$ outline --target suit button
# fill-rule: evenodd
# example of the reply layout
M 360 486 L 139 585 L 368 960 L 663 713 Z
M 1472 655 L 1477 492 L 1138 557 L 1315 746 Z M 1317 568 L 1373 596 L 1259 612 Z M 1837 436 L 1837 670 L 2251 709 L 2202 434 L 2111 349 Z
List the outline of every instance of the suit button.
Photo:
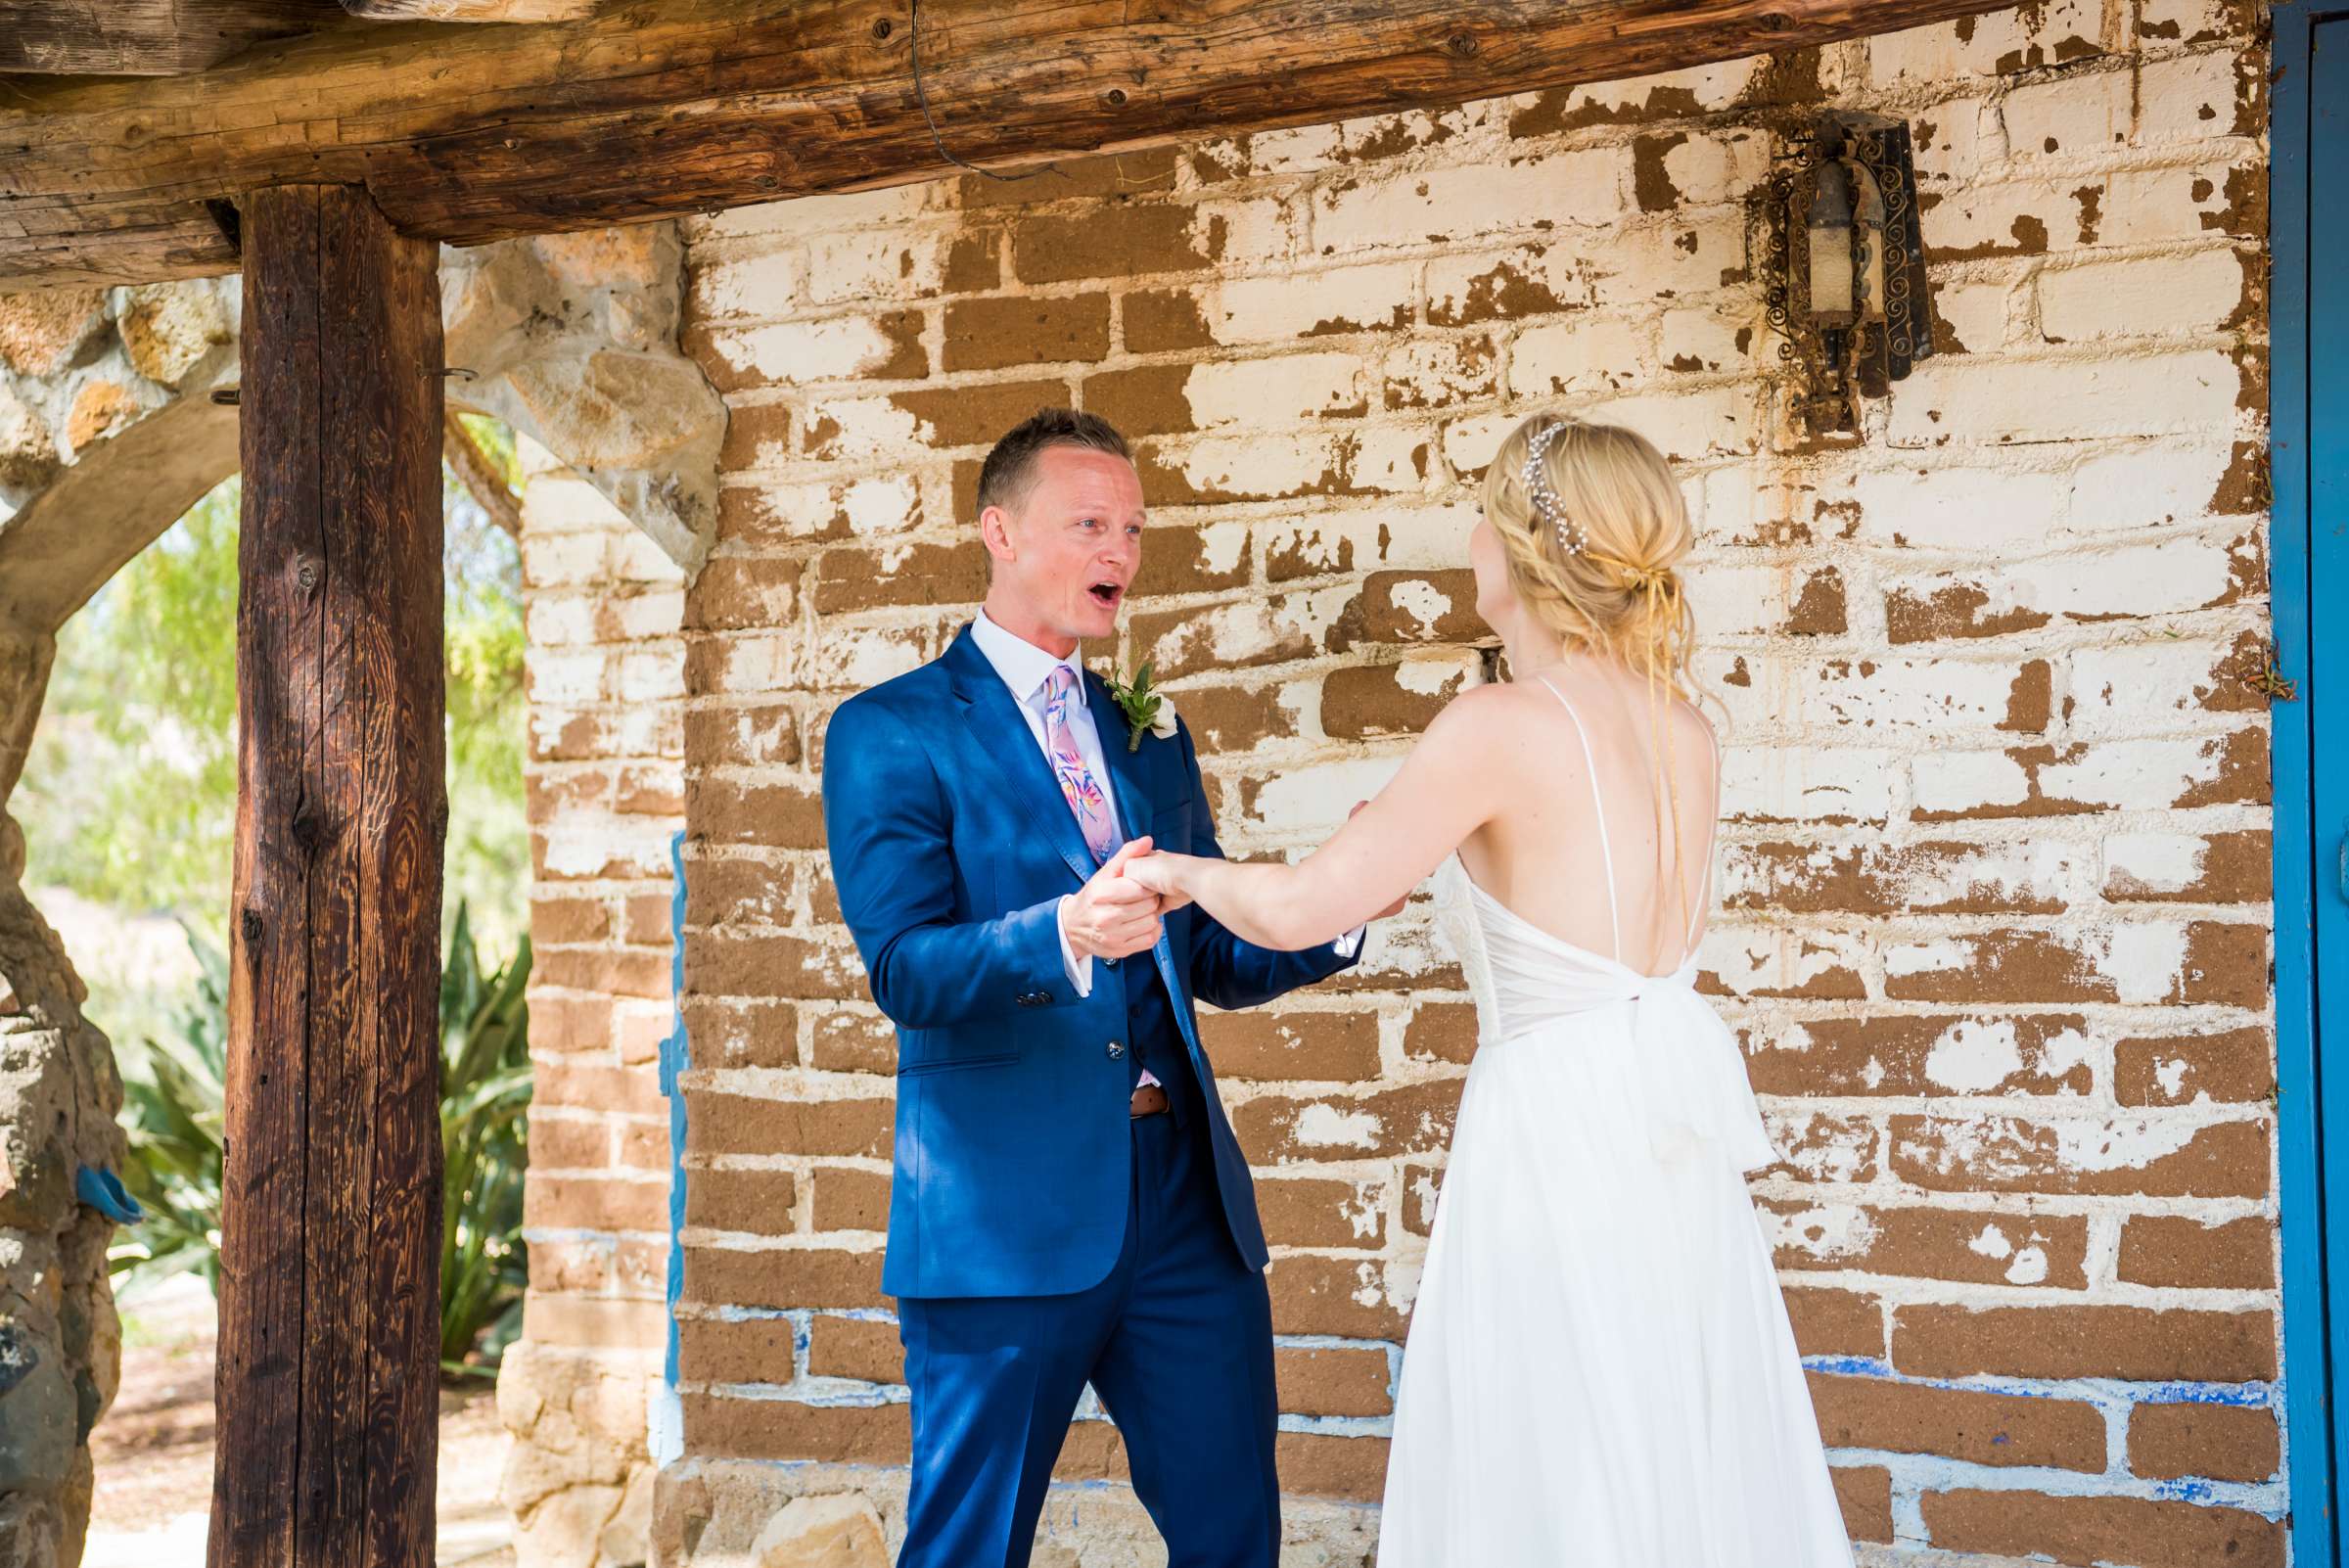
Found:
M 1107 1044 L 1107 1054 L 1112 1060 L 1123 1059 L 1126 1053 L 1126 1047 L 1120 1042 L 1113 1040 Z
M 1118 957 L 1106 957 L 1104 961 L 1111 968 L 1117 967 L 1121 961 Z

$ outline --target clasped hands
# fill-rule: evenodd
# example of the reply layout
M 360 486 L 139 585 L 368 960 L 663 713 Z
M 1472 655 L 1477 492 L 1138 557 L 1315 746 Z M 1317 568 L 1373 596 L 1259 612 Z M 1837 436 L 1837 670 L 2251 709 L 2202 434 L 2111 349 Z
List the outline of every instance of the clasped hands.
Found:
M 1190 901 L 1176 893 L 1161 869 L 1146 875 L 1133 874 L 1136 866 L 1153 858 L 1153 840 L 1147 835 L 1127 842 L 1100 867 L 1063 910 L 1063 928 L 1074 953 L 1116 960 L 1154 947 L 1162 932 L 1164 914 Z M 1176 857 L 1159 854 L 1161 862 Z

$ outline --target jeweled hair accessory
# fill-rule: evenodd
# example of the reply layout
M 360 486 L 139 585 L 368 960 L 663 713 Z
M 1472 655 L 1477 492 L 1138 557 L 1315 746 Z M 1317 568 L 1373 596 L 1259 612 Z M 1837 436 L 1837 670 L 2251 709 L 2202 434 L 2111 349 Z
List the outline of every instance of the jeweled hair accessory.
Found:
M 1562 500 L 1548 481 L 1544 459 L 1548 446 L 1569 428 L 1566 421 L 1553 421 L 1540 428 L 1529 439 L 1527 455 L 1521 469 L 1521 482 L 1538 516 L 1555 530 L 1562 549 L 1570 554 L 1581 553 L 1588 544 L 1580 525 L 1567 518 Z

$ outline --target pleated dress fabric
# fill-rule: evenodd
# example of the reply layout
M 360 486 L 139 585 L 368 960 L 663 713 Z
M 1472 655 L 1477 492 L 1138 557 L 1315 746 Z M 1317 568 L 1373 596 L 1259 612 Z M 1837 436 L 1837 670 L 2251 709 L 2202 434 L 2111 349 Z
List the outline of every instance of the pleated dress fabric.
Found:
M 1853 1560 L 1782 1296 L 1742 1173 L 1774 1163 L 1732 1034 L 1696 989 L 1693 951 L 1673 974 L 1652 977 L 1531 926 L 1477 886 L 1454 856 L 1437 874 L 1439 926 L 1465 970 L 1481 1024 L 1404 1355 L 1378 1557 L 1379 1568 L 1851 1568 Z

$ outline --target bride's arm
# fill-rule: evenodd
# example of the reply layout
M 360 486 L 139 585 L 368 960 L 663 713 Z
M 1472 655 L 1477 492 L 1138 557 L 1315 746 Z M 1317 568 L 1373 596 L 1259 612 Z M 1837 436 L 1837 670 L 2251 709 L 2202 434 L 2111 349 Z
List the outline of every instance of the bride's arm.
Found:
M 1298 864 L 1236 864 L 1221 859 L 1163 853 L 1128 861 L 1126 874 L 1170 897 L 1195 901 L 1221 925 L 1249 944 L 1280 950 L 1299 950 L 1331 941 L 1398 902 L 1430 874 L 1456 846 L 1497 811 L 1499 784 L 1494 761 L 1506 737 L 1504 689 L 1480 686 L 1456 699 L 1438 715 L 1393 780 L 1328 842 Z

